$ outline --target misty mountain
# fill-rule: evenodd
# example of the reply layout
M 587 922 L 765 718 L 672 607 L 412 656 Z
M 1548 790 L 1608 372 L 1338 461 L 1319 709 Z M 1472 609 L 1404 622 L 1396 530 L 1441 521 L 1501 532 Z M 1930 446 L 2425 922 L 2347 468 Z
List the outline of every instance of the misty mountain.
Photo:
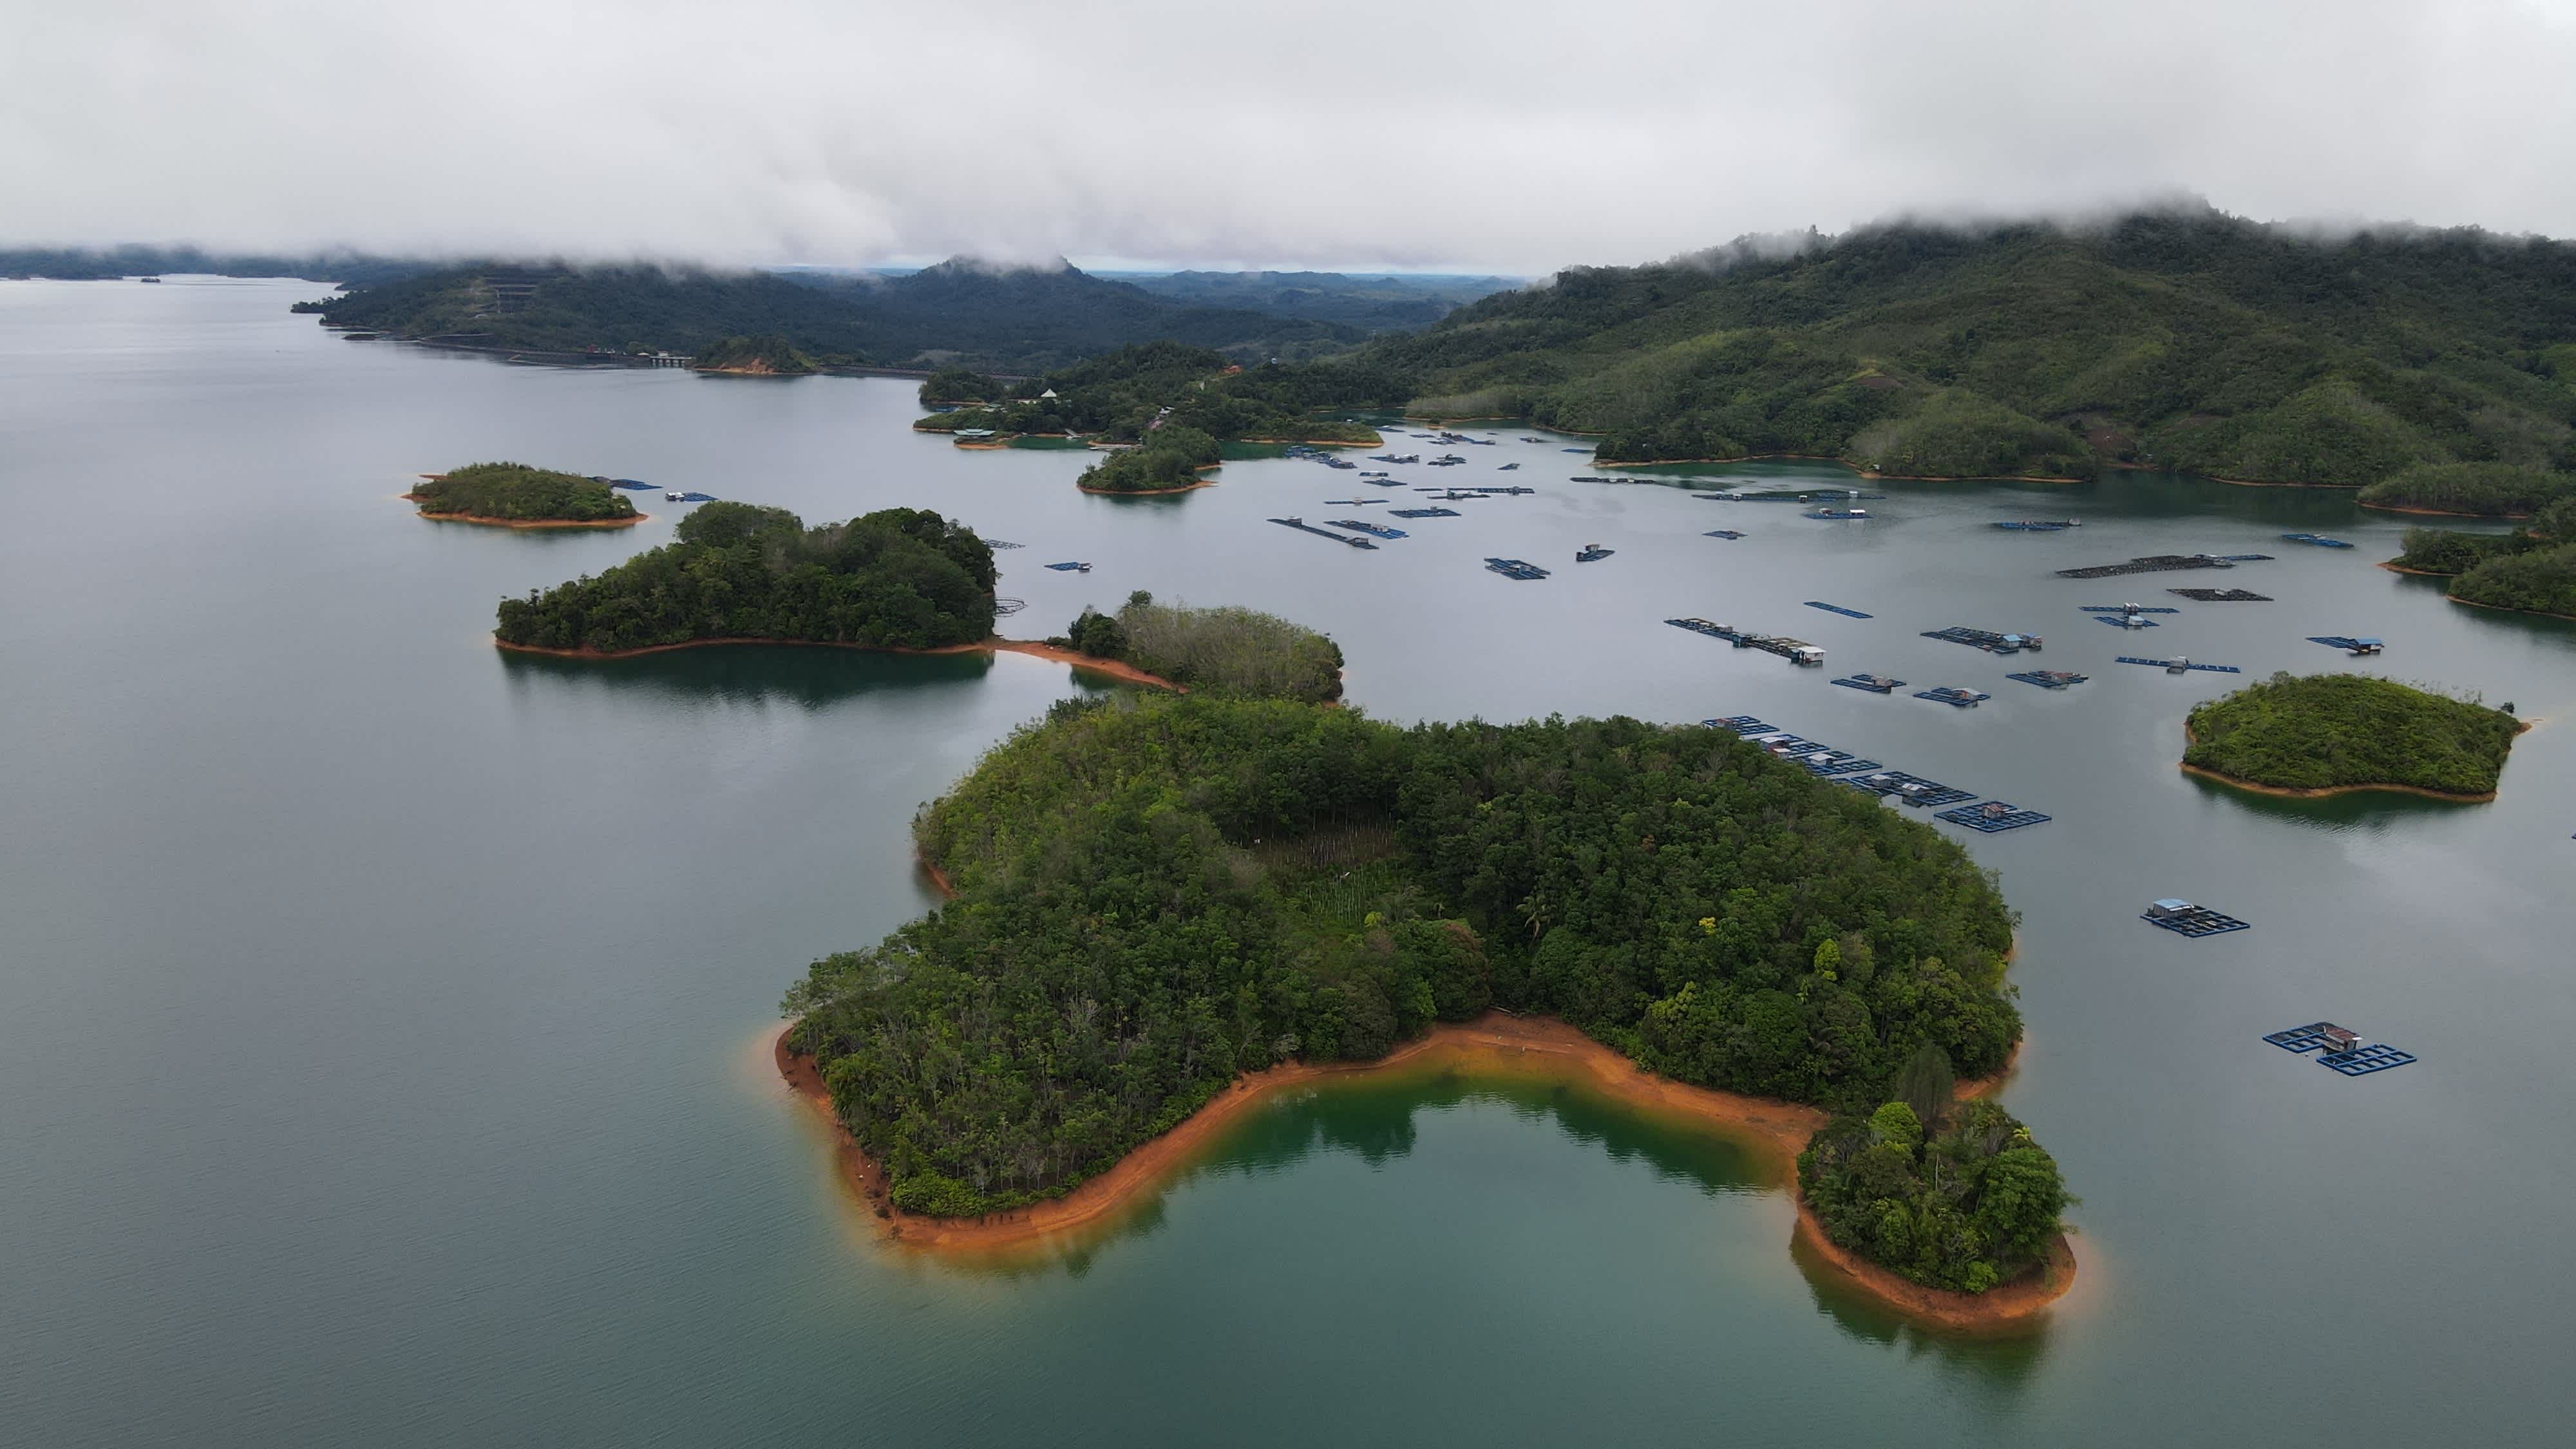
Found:
M 1321 272 L 1222 272 L 1193 270 L 1165 274 L 1119 273 L 1114 277 L 1162 298 L 1199 305 L 1243 308 L 1280 316 L 1341 323 L 1375 333 L 1416 330 L 1431 325 L 1462 304 L 1520 285 L 1519 278 L 1438 274 L 1392 275 L 1355 275 Z
M 2096 228 L 1881 226 L 1791 249 L 1734 248 L 1644 267 L 1569 269 L 1546 286 L 1486 296 L 1419 334 L 1378 340 L 1358 360 L 1408 378 L 1419 409 L 1437 415 L 1511 415 L 1603 436 L 1600 455 L 1611 462 L 1819 454 L 1890 474 L 2084 476 L 2104 465 L 2160 466 L 2243 480 L 2363 486 L 2413 464 L 2491 460 L 2550 470 L 2576 466 L 2576 245 L 2463 230 L 2383 229 L 2329 237 L 2203 211 L 2139 213 Z
M 1219 350 L 1239 360 L 1306 359 L 1344 350 L 1368 336 L 1360 327 L 1336 322 L 1177 302 L 1069 267 L 1000 268 L 956 259 L 909 275 L 720 273 L 627 267 L 458 267 L 354 290 L 323 305 L 328 325 L 518 349 L 572 352 L 696 352 L 734 336 L 776 336 L 827 365 L 914 367 L 965 366 L 1014 374 L 1042 371 L 1132 343 L 1164 338 Z
M 198 248 L 130 245 L 111 248 L 32 248 L 0 249 L 0 277 L 92 280 L 172 274 L 217 275 L 231 277 L 283 277 L 362 285 L 433 271 L 439 263 L 341 252 L 298 255 L 211 253 Z

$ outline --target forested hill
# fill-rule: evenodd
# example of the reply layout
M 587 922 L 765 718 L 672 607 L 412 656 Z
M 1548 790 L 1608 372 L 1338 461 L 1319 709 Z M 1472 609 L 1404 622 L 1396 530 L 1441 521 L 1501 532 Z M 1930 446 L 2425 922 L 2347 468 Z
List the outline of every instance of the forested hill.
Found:
M 1280 316 L 1345 323 L 1373 333 L 1415 330 L 1431 325 L 1462 304 L 1520 285 L 1519 278 L 1448 274 L 1361 275 L 1317 272 L 1225 272 L 1193 270 L 1162 274 L 1118 274 L 1116 278 L 1163 298 L 1210 306 L 1246 308 Z
M 1406 378 L 1422 412 L 1513 416 L 1602 435 L 1604 460 L 1688 459 L 1783 453 L 1833 456 L 1893 474 L 2086 474 L 2105 462 L 2157 465 L 2245 480 L 2364 486 L 2414 464 L 2485 461 L 2564 471 L 2576 460 L 2576 245 L 2463 231 L 2383 231 L 2327 241 L 2203 210 L 2138 214 L 2090 231 L 2024 224 L 1976 231 L 1896 224 L 1769 249 L 1742 245 L 1648 267 L 1569 269 L 1547 286 L 1487 296 L 1420 334 L 1379 340 L 1364 357 Z
M 726 274 L 645 268 L 461 267 L 358 290 L 330 301 L 322 313 L 325 323 L 412 338 L 440 337 L 501 347 L 573 352 L 696 352 L 728 338 L 774 336 L 823 365 L 964 366 L 1010 373 L 1040 372 L 1125 345 L 1163 338 L 1220 350 L 1239 360 L 1302 359 L 1344 350 L 1369 334 L 1358 326 L 1169 300 L 1068 267 L 1006 269 L 955 260 L 905 276 Z
M 38 277 L 65 280 L 105 280 L 169 274 L 198 274 L 250 278 L 295 278 L 362 285 L 431 271 L 437 264 L 419 260 L 341 253 L 292 255 L 213 253 L 200 248 L 129 245 L 111 248 L 0 248 L 0 278 Z

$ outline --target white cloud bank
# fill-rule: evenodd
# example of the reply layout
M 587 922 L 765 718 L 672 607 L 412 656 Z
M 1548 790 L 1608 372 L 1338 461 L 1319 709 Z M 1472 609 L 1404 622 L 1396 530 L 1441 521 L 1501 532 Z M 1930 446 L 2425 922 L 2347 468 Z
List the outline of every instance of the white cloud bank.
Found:
M 1843 226 L 1894 213 L 2062 213 L 2187 192 L 2258 218 L 2394 219 L 2576 236 L 2576 0 L 1799 0 L 1490 0 L 884 4 L 868 0 L 458 0 L 406 5 L 277 0 L 16 0 L 0 43 L 0 243 L 129 241 L 849 264 L 944 255 L 1513 270 L 1663 257 L 1748 232 Z

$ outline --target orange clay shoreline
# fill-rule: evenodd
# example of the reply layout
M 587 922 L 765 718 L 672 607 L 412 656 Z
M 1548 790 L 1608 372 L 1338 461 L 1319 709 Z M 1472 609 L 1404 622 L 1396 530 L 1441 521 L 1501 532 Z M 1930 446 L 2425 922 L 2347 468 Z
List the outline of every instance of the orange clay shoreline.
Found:
M 438 513 L 421 510 L 416 512 L 416 517 L 439 522 L 457 522 L 485 526 L 526 529 L 569 528 L 619 528 L 650 521 L 650 516 L 639 511 L 627 517 L 598 520 L 519 520 L 457 512 Z M 417 503 L 420 499 L 417 493 L 407 492 L 398 496 L 404 500 Z
M 812 1058 L 793 1051 L 783 1027 L 772 1051 L 780 1074 L 831 1126 L 842 1176 L 871 1206 L 887 1237 L 910 1248 L 962 1252 L 1024 1246 L 1069 1231 L 1113 1221 L 1198 1159 L 1203 1148 L 1237 1118 L 1286 1089 L 1333 1077 L 1349 1077 L 1407 1066 L 1539 1073 L 1555 1080 L 1581 1080 L 1629 1104 L 1692 1119 L 1756 1150 L 1769 1172 L 1795 1192 L 1795 1159 L 1829 1115 L 1817 1108 L 1708 1090 L 1662 1079 L 1560 1021 L 1490 1012 L 1471 1023 L 1436 1025 L 1424 1036 L 1371 1063 L 1285 1064 L 1240 1077 L 1194 1114 L 1058 1199 L 973 1219 L 937 1219 L 893 1207 L 885 1174 L 837 1120 L 824 1079 Z M 1914 1284 L 1832 1243 L 1801 1198 L 1793 1243 L 1848 1282 L 1912 1318 L 1954 1330 L 1989 1331 L 2016 1326 L 2050 1306 L 2073 1286 L 2077 1264 L 2072 1248 L 2061 1235 L 2041 1270 L 1977 1296 Z M 2010 1070 L 1994 1078 L 1958 1086 L 1962 1099 L 1993 1089 Z M 946 886 L 935 867 L 922 863 L 936 883 Z
M 703 647 L 758 646 L 828 648 L 913 656 L 936 656 L 1008 652 L 1046 659 L 1139 685 L 1186 693 L 1185 687 L 1121 661 L 1100 658 L 1042 642 L 993 638 L 978 642 L 930 648 L 912 648 L 829 641 L 793 640 L 747 637 L 709 638 L 616 651 L 553 648 L 512 643 L 494 638 L 495 647 L 506 652 L 591 661 L 619 660 Z

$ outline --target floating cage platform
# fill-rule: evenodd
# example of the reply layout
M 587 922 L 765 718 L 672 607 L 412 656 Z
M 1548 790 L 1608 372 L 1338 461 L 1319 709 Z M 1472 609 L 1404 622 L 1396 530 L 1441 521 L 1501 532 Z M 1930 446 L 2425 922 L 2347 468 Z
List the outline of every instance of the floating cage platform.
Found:
M 1354 531 L 1385 539 L 1400 539 L 1410 536 L 1403 530 L 1358 520 L 1325 520 L 1330 526 Z
M 2049 821 L 2052 817 L 2041 812 L 2019 809 L 2005 802 L 1991 801 L 1981 805 L 1962 805 L 1938 812 L 1936 818 L 1964 826 L 1985 833 L 1997 833 Z
M 2207 554 L 2180 555 L 2169 554 L 2136 557 L 2122 563 L 2056 570 L 2057 575 L 2063 577 L 2089 579 L 2155 572 L 2233 567 L 2236 561 L 2250 561 L 2263 556 L 2222 556 Z
M 2326 1032 L 2344 1030 L 2333 1023 L 2320 1021 L 2302 1026 L 2266 1034 L 2262 1038 L 2265 1042 L 2296 1053 L 2315 1051 L 2326 1045 Z
M 1702 536 L 1732 540 L 1741 539 L 1746 536 L 1743 532 L 1729 529 L 1719 529 L 1705 532 Z
M 1953 626 L 1939 630 L 1921 632 L 1921 637 L 1962 644 L 1995 653 L 2008 655 L 2026 650 L 2035 652 L 2042 648 L 2042 637 L 2035 634 L 2003 633 L 1960 626 Z
M 2279 536 L 2285 541 L 2300 543 L 2318 547 L 2337 549 L 2349 549 L 2355 546 L 2350 542 L 2315 533 L 2285 533 Z
M 630 479 L 616 479 L 609 482 L 610 488 L 637 491 L 652 491 L 656 485 Z
M 2146 606 L 2134 604 L 2121 604 L 2108 606 L 2080 606 L 2083 612 L 2095 614 L 2178 614 L 2183 611 L 2171 606 Z
M 1808 511 L 1804 516 L 1811 519 L 1828 520 L 1850 520 L 1865 521 L 1871 516 L 1866 509 L 1850 509 L 1820 508 Z
M 1072 572 L 1088 572 L 1091 566 L 1088 562 L 1074 561 L 1066 561 L 1044 565 L 1047 569 L 1055 571 Z
M 2346 1051 L 2321 1054 L 2316 1059 L 2319 1064 L 2349 1076 L 2361 1076 L 2413 1063 L 2418 1059 L 2414 1055 L 2384 1044 L 2373 1044 Z
M 1550 576 L 1550 571 L 1522 560 L 1492 557 L 1485 559 L 1485 568 L 1514 580 L 1541 580 Z
M 2114 662 L 2159 667 L 2175 673 L 2190 671 L 2214 672 L 2235 674 L 2243 672 L 2240 667 L 2190 662 L 2186 659 L 2158 659 L 2130 656 L 2116 656 Z
M 2126 629 L 2147 629 L 2161 627 L 2158 621 L 2137 615 L 2110 613 L 2090 615 L 2097 622 Z
M 2080 526 L 2079 520 L 2030 520 L 1996 521 L 1990 525 L 1994 528 L 2013 531 L 2052 532 L 2061 531 Z
M 1023 548 L 1023 544 L 992 539 L 985 539 L 984 542 L 988 548 L 996 550 L 1013 550 Z
M 1357 549 L 1374 549 L 1377 545 L 1364 538 L 1357 538 L 1331 532 L 1323 528 L 1308 524 L 1298 517 L 1270 518 L 1272 523 L 1298 530 Z
M 1906 804 L 1927 807 L 1947 806 L 1975 799 L 1974 793 L 1901 771 L 1878 771 L 1842 776 L 1842 782 L 1876 795 L 1895 798 Z
M 1947 704 L 1962 708 L 1973 708 L 1992 697 L 1987 694 L 1962 688 L 1945 686 L 1914 692 L 1913 697 Z
M 2343 650 L 2355 656 L 2380 654 L 2384 648 L 2384 642 L 2378 638 L 2343 636 L 2306 636 L 2308 641 Z
M 1595 545 L 1587 545 L 1575 554 L 1575 562 L 1582 563 L 1596 561 L 1612 556 L 1615 550 Z
M 2167 591 L 2199 602 L 2268 602 L 2273 600 L 2268 596 L 2242 589 L 2176 588 Z
M 1805 601 L 1805 606 L 1858 619 L 1871 619 L 1873 615 L 1860 611 L 1819 601 Z
M 1819 749 L 1798 756 L 1797 761 L 1815 775 L 1827 778 L 1882 768 L 1879 762 L 1824 749 Z
M 2088 680 L 2089 676 L 2078 672 L 2051 670 L 2036 670 L 2010 673 L 2005 678 L 2045 688 L 2061 690 Z
M 1865 691 L 1890 695 L 1894 690 L 1903 686 L 1905 682 L 1890 677 L 1864 674 L 1856 674 L 1832 680 L 1833 684 Z
M 1412 519 L 1443 517 L 1463 517 L 1457 510 L 1436 506 L 1425 507 L 1390 509 L 1390 516 Z
M 1744 735 L 1775 733 L 1774 727 L 1752 715 L 1738 715 L 1702 720 L 1703 726 L 1728 728 Z
M 2158 900 L 2139 918 L 2162 928 L 2190 938 L 2197 939 L 2251 928 L 2250 923 L 2211 909 L 2180 900 Z

